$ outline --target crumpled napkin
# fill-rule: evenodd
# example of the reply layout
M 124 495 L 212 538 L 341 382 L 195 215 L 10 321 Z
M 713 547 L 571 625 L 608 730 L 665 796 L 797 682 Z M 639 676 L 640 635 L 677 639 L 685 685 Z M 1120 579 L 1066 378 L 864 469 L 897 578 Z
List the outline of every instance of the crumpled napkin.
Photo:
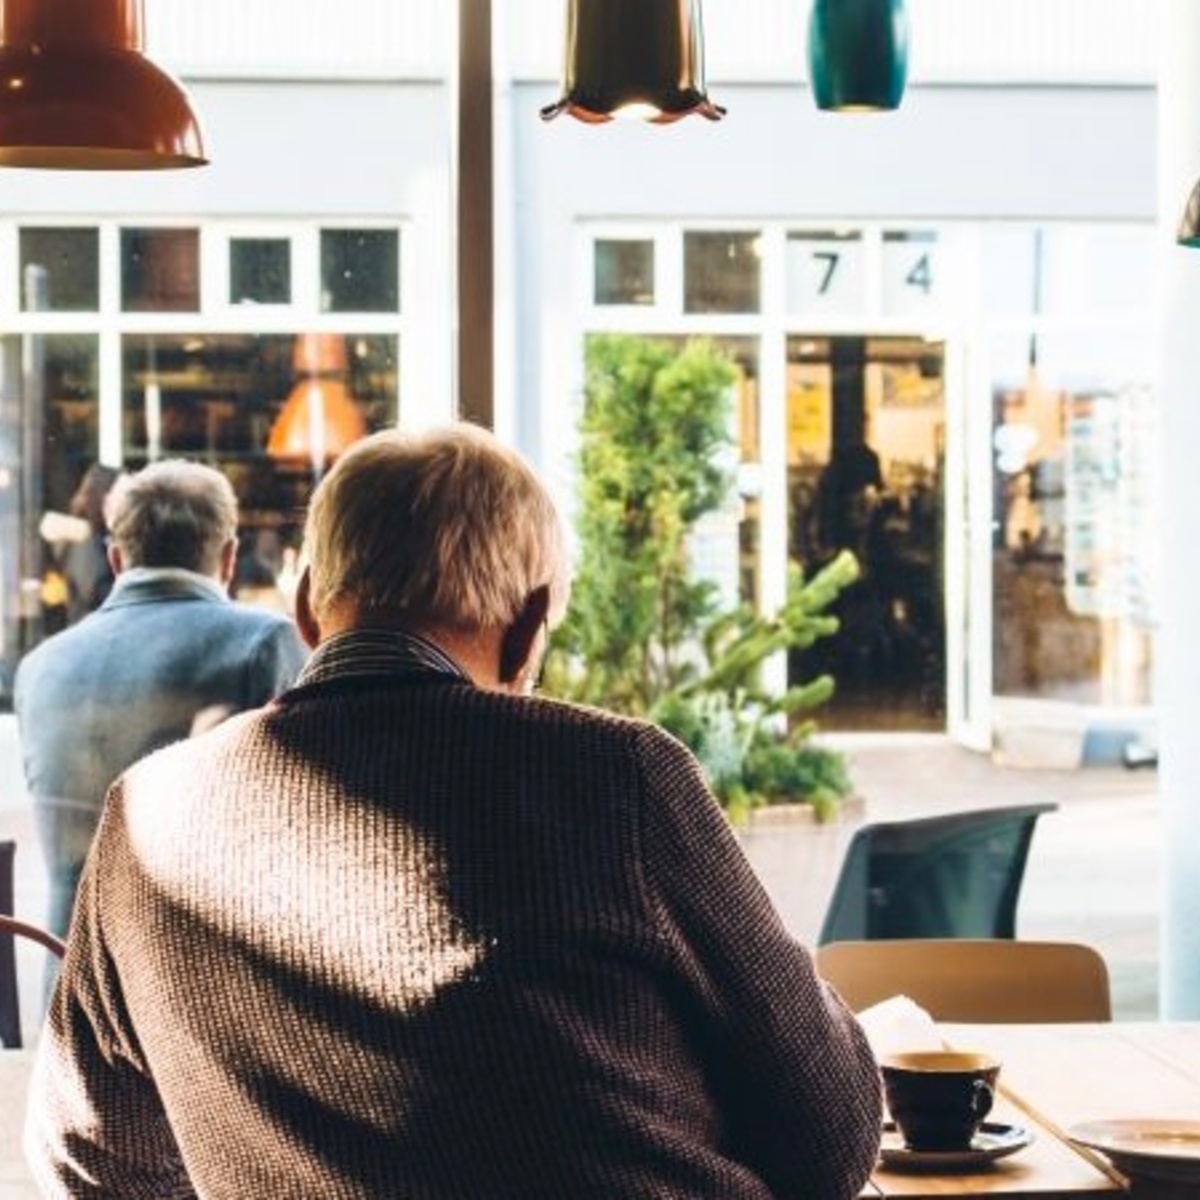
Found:
M 908 996 L 899 994 L 861 1011 L 857 1014 L 877 1059 L 889 1054 L 911 1051 L 944 1049 L 944 1042 L 931 1015 Z

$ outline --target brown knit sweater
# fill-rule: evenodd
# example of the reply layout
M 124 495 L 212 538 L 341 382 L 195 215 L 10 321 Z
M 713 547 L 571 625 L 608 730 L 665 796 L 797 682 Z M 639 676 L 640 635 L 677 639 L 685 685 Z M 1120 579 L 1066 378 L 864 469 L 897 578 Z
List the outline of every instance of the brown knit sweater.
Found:
M 881 1116 L 877 1067 L 856 1020 L 816 977 L 809 954 L 786 935 L 685 748 L 654 727 L 544 700 L 513 698 L 436 678 L 327 680 L 142 761 L 114 787 L 84 880 L 62 980 L 41 1045 L 27 1127 L 27 1153 L 46 1196 L 109 1198 L 491 1200 L 765 1200 L 770 1197 L 840 1200 L 857 1195 L 876 1158 Z

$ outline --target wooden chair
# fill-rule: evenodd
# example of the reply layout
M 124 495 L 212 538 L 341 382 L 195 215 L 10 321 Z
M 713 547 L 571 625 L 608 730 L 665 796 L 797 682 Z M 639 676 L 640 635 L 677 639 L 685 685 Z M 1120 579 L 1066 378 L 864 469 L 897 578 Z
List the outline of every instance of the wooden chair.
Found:
M 66 945 L 59 937 L 44 928 L 0 912 L 0 1045 L 10 1049 L 16 1049 L 22 1046 L 19 994 L 17 988 L 15 938 L 19 936 L 32 940 L 59 958 L 65 955 Z
M 1016 909 L 1035 823 L 1042 814 L 1058 808 L 1052 803 L 968 810 L 926 818 L 867 824 L 857 829 L 850 842 L 818 938 L 818 944 L 840 941 L 898 938 L 1014 938 Z
M 940 1021 L 976 1023 L 1106 1021 L 1113 1019 L 1109 975 L 1104 959 L 1094 948 L 1079 943 L 998 939 L 952 939 L 906 939 L 832 943 L 819 947 L 814 954 L 819 972 L 833 985 L 852 1009 L 859 1011 L 895 995 L 906 995 Z
M 15 936 L 22 936 L 32 939 L 60 958 L 65 952 L 65 944 L 55 935 L 40 927 L 16 918 L 12 914 L 14 899 L 13 865 L 15 854 L 15 843 L 11 841 L 0 842 L 0 1044 L 9 1048 L 19 1048 L 22 1043 L 19 1001 L 16 970 Z

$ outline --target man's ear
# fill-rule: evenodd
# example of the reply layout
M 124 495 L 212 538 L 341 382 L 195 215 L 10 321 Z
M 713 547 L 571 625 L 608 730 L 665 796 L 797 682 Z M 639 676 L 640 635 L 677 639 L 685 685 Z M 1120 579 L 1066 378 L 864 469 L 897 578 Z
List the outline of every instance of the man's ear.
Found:
M 294 600 L 294 611 L 296 623 L 303 641 L 312 649 L 316 649 L 321 639 L 320 626 L 311 608 L 310 595 L 311 582 L 309 568 L 305 566 L 296 589 Z
M 224 587 L 229 588 L 233 582 L 236 573 L 237 561 L 238 541 L 236 536 L 229 539 L 222 547 L 219 565 L 219 581 Z
M 124 558 L 118 545 L 114 540 L 110 540 L 107 547 L 106 552 L 107 559 L 114 576 L 120 575 L 125 568 Z
M 529 593 L 521 610 L 504 632 L 501 641 L 498 678 L 502 684 L 510 684 L 517 680 L 531 661 L 538 635 L 547 622 L 550 603 L 550 591 L 548 585 L 541 585 Z

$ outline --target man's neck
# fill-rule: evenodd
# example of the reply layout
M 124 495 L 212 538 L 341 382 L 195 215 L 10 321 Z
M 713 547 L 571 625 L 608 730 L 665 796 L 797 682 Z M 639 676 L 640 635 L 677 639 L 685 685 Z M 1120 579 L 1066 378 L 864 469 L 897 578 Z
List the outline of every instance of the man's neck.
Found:
M 497 691 L 513 691 L 511 684 L 502 683 L 499 678 L 499 669 L 502 635 L 500 630 L 465 631 L 413 620 L 407 617 L 378 614 L 362 617 L 334 612 L 321 626 L 321 641 L 339 634 L 361 630 L 386 630 L 417 635 L 432 643 L 448 657 L 481 689 Z

